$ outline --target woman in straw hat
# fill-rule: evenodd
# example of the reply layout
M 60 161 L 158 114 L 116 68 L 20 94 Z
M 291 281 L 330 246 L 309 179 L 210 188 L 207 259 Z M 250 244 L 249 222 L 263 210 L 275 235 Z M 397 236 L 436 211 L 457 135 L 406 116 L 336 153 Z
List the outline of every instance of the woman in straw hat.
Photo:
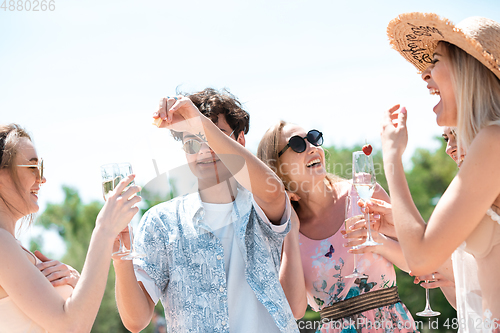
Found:
M 259 145 L 257 155 L 263 161 L 280 177 L 289 193 L 298 218 L 292 219 L 292 229 L 284 241 L 280 280 L 295 317 L 303 317 L 308 303 L 314 311 L 321 312 L 322 321 L 308 327 L 309 321 L 303 328 L 320 328 L 320 332 L 415 332 L 415 324 L 411 315 L 399 298 L 396 285 L 396 277 L 393 264 L 407 271 L 407 266 L 395 235 L 394 226 L 387 223 L 387 219 L 376 216 L 377 221 L 373 233 L 376 240 L 384 245 L 366 247 L 352 251 L 349 247 L 361 244 L 366 238 L 365 220 L 360 219 L 353 228 L 363 228 L 346 234 L 345 225 L 347 196 L 355 197 L 356 193 L 351 182 L 326 172 L 322 133 L 316 130 L 307 131 L 296 125 L 281 121 L 266 132 Z M 378 184 L 372 197 L 389 202 L 387 193 Z M 360 254 L 357 259 L 359 271 L 365 276 L 349 276 L 354 268 L 354 253 Z M 358 202 L 354 197 L 351 202 Z
M 423 76 L 424 80 L 433 80 L 435 94 L 440 95 L 440 101 L 434 108 L 438 125 L 455 127 L 459 139 L 458 148 L 468 152 L 459 172 L 439 202 L 426 226 L 411 198 L 404 174 L 401 158 L 407 143 L 407 110 L 396 105 L 385 113 L 382 124 L 382 139 L 384 155 L 384 165 L 391 194 L 396 231 L 411 271 L 416 275 L 424 275 L 435 271 L 463 242 L 466 251 L 474 256 L 477 262 L 479 283 L 482 294 L 482 320 L 474 324 L 479 329 L 500 331 L 500 285 L 498 281 L 500 254 L 500 114 L 500 24 L 490 19 L 476 17 L 467 19 L 456 26 L 434 14 L 411 13 L 401 15 L 389 24 L 388 34 L 394 48 L 422 72 L 429 66 L 428 75 Z

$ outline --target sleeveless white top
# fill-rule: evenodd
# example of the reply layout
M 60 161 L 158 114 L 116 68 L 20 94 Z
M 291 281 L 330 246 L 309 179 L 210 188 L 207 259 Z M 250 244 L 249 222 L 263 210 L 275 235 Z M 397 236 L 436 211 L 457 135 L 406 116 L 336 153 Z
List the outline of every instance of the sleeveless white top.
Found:
M 494 326 L 489 322 L 492 312 L 488 309 L 483 309 L 483 296 L 480 285 L 477 260 L 486 257 L 496 245 L 500 244 L 500 215 L 497 213 L 500 211 L 497 207 L 493 207 L 488 210 L 478 226 L 461 246 L 456 249 L 452 255 L 453 266 L 455 282 L 457 314 L 459 326 L 459 333 L 477 332 L 478 333 L 492 333 Z

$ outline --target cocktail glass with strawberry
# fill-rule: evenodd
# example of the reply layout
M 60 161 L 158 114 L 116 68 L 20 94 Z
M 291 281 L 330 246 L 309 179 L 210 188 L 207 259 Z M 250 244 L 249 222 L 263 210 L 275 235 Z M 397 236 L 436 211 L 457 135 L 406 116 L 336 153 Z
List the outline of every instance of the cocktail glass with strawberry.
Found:
M 366 204 L 371 198 L 374 192 L 376 184 L 376 178 L 374 169 L 373 160 L 371 155 L 372 149 L 371 145 L 365 145 L 362 151 L 353 152 L 353 183 L 359 196 Z M 367 228 L 367 238 L 365 242 L 358 246 L 369 246 L 382 245 L 381 243 L 377 243 L 373 238 L 371 233 L 369 212 L 366 214 Z

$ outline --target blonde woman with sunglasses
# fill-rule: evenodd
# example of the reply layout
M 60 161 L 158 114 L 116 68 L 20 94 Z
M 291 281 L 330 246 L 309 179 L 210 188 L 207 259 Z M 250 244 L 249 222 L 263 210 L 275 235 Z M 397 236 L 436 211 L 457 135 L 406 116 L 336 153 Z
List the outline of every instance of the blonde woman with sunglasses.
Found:
M 28 332 L 32 333 L 47 332 L 90 332 L 99 308 L 106 284 L 113 245 L 116 237 L 127 225 L 139 209 L 134 206 L 141 200 L 138 196 L 131 197 L 140 190 L 137 186 L 132 186 L 122 193 L 128 183 L 132 180 L 133 176 L 128 177 L 120 183 L 116 190 L 109 198 L 97 217 L 86 260 L 80 279 L 74 288 L 67 284 L 57 286 L 49 282 L 50 278 L 45 276 L 44 269 L 39 268 L 42 261 L 48 261 L 35 255 L 21 245 L 15 237 L 16 226 L 24 219 L 31 219 L 33 214 L 39 211 L 38 197 L 42 184 L 46 182 L 43 172 L 43 162 L 39 157 L 28 133 L 16 124 L 0 125 L 0 316 L 0 332 L 7 333 Z

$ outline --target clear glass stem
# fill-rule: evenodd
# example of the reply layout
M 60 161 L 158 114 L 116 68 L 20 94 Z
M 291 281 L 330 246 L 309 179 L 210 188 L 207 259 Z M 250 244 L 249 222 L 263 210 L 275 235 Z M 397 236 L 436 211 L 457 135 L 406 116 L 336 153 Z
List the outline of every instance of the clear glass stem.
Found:
M 131 225 L 129 222 L 128 227 L 129 232 L 130 246 L 130 251 L 131 253 L 135 253 L 134 246 L 134 241 L 133 230 Z
M 359 272 L 357 268 L 357 256 L 354 252 L 353 256 L 354 268 L 351 274 L 350 274 L 344 277 L 347 278 L 359 278 L 366 277 L 366 275 Z M 352 249 L 358 249 L 359 247 L 357 246 L 353 246 Z
M 145 254 L 136 252 L 135 248 L 134 247 L 134 242 L 133 229 L 131 224 L 129 222 L 128 226 L 130 243 L 130 249 L 129 254 L 121 258 L 123 260 L 132 260 L 135 258 L 140 258 L 145 257 Z
M 116 252 L 112 253 L 112 255 L 123 254 L 128 252 L 126 251 L 122 240 L 122 236 L 120 233 L 119 238 L 119 248 Z
M 371 232 L 370 221 L 370 217 L 369 212 L 367 212 L 366 215 L 367 225 L 368 223 L 367 230 L 367 238 L 365 242 L 363 244 L 359 245 L 360 247 L 367 246 L 371 246 L 382 245 L 381 243 L 377 243 L 373 238 Z M 365 202 L 365 208 L 367 204 Z M 368 211 L 368 209 L 366 210 Z
M 353 254 L 354 268 L 352 275 L 361 275 L 358 270 L 357 265 L 357 255 L 355 254 Z
M 371 230 L 370 219 L 370 215 L 368 211 L 367 213 L 367 236 L 368 234 L 367 241 L 375 242 L 374 241 L 372 237 Z M 367 205 L 366 203 L 365 205 Z
M 430 298 L 429 289 L 427 288 L 425 289 L 426 293 L 426 301 L 425 310 L 429 310 L 432 311 L 431 307 L 430 306 Z M 427 284 L 427 281 L 426 282 Z
M 424 288 L 426 289 L 426 302 L 425 309 L 422 311 L 415 314 L 419 316 L 428 317 L 438 316 L 442 313 L 433 310 L 431 309 L 430 302 L 429 290 L 428 288 Z M 425 282 L 428 283 L 427 279 Z

